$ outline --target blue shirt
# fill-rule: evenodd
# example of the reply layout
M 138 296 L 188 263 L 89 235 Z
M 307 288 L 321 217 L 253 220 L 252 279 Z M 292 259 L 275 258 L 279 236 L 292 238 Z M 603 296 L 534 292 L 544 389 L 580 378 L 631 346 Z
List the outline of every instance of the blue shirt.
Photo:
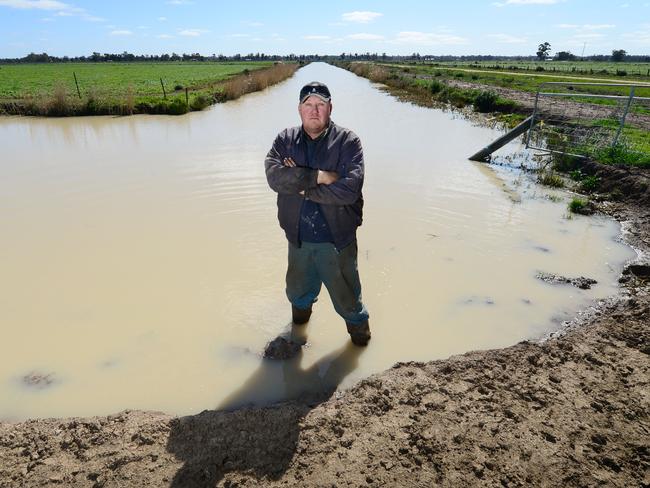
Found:
M 321 210 L 320 204 L 307 199 L 302 203 L 299 226 L 299 237 L 300 241 L 315 243 L 334 242 L 331 232 Z M 311 139 L 307 134 L 303 132 L 304 138 L 306 142 L 306 163 L 309 168 L 318 169 L 314 156 L 318 143 L 323 140 L 328 130 L 316 139 Z

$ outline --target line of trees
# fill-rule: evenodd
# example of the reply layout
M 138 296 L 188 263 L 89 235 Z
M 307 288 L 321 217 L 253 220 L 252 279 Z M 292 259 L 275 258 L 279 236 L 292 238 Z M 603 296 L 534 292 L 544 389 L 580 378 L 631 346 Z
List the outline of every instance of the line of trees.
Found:
M 246 61 L 294 61 L 303 62 L 337 60 L 346 61 L 373 61 L 396 62 L 404 61 L 415 62 L 431 61 L 436 62 L 499 61 L 529 61 L 544 60 L 550 57 L 551 46 L 548 42 L 539 45 L 537 56 L 466 55 L 462 56 L 421 54 L 416 52 L 409 55 L 389 55 L 385 53 L 342 53 L 338 55 L 301 54 L 277 55 L 268 55 L 264 53 L 249 53 L 245 55 L 239 54 L 228 56 L 222 54 L 202 55 L 198 53 L 137 55 L 125 51 L 119 54 L 94 52 L 88 56 L 71 57 L 67 56 L 58 57 L 42 53 L 38 54 L 32 53 L 22 58 L 10 58 L 0 59 L 0 63 L 8 64 L 21 63 L 112 62 L 148 62 L 191 61 L 235 62 Z M 593 55 L 579 58 L 568 51 L 559 51 L 552 59 L 563 61 L 575 61 L 579 60 L 601 62 L 617 61 L 640 62 L 650 62 L 650 55 L 630 55 L 624 50 L 614 50 L 611 55 Z
M 291 54 L 283 56 L 277 55 L 269 55 L 262 53 L 237 54 L 230 56 L 214 54 L 207 56 L 196 53 L 171 54 L 137 55 L 125 51 L 121 53 L 104 53 L 94 52 L 90 55 L 73 57 L 65 56 L 60 57 L 49 55 L 45 53 L 31 53 L 22 58 L 10 58 L 0 59 L 0 63 L 55 63 L 78 62 L 93 62 L 97 63 L 108 62 L 158 62 L 181 61 L 207 61 L 224 62 L 255 61 L 306 61 L 321 57 L 317 55 L 299 55 Z
M 629 56 L 625 50 L 621 49 L 617 50 L 612 50 L 611 58 L 603 55 L 591 56 L 588 58 L 581 58 L 595 61 L 604 61 L 621 62 L 625 60 L 633 62 L 646 62 L 650 61 L 650 56 Z M 543 43 L 539 44 L 536 54 L 538 61 L 544 61 L 550 58 L 551 45 L 548 41 Z M 569 51 L 560 51 L 554 56 L 553 60 L 564 61 L 573 61 L 581 59 Z

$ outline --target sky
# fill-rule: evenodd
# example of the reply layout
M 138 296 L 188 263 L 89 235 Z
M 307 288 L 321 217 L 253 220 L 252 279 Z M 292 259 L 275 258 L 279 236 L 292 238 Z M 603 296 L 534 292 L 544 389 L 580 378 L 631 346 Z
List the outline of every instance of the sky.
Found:
M 609 54 L 615 49 L 623 49 L 629 54 L 650 55 L 650 0 L 448 0 L 444 1 L 384 0 L 375 1 L 333 0 L 317 2 L 292 2 L 280 0 L 209 1 L 205 0 L 94 0 L 0 0 L 0 58 L 23 57 L 31 52 L 62 56 L 89 55 L 93 52 L 146 54 L 197 53 L 204 55 L 263 53 L 280 55 L 297 54 L 385 53 L 391 55 L 407 55 L 413 53 L 440 55 L 534 55 L 540 42 L 550 42 L 552 54 L 561 51 L 569 51 L 576 55 Z

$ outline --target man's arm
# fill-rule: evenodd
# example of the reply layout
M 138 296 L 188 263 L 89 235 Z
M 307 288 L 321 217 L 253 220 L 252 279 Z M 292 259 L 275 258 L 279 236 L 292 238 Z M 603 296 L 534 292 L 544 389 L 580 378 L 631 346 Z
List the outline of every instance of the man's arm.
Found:
M 290 194 L 296 194 L 317 186 L 318 170 L 307 168 L 286 165 L 282 154 L 284 151 L 282 136 L 278 135 L 275 140 L 271 149 L 267 155 L 265 161 L 265 170 L 268 183 L 271 188 L 277 193 Z
M 343 174 L 334 182 L 330 184 L 320 184 L 314 188 L 310 188 L 305 191 L 306 198 L 320 204 L 350 205 L 355 203 L 360 196 L 363 184 L 364 174 L 364 168 L 363 153 L 360 141 L 356 136 L 355 138 L 345 143 L 341 156 L 344 168 Z

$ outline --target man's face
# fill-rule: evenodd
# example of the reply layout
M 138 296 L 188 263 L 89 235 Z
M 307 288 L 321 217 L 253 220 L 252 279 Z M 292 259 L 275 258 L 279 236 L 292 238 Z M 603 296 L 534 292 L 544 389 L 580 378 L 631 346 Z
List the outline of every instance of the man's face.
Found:
M 304 130 L 311 136 L 318 135 L 326 129 L 329 123 L 332 106 L 331 102 L 326 102 L 319 97 L 312 95 L 303 102 L 299 104 L 299 112 Z

